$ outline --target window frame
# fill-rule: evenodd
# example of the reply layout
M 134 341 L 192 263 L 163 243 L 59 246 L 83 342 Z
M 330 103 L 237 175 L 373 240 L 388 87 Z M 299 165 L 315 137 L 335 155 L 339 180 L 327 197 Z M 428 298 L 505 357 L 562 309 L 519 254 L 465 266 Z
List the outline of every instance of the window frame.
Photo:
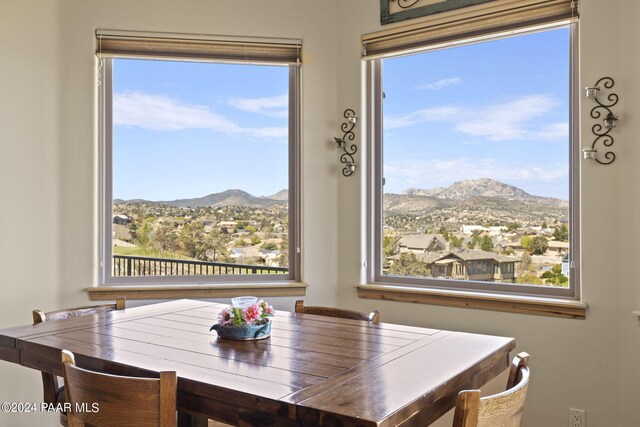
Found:
M 99 146 L 99 251 L 98 285 L 106 287 L 114 286 L 135 285 L 147 286 L 154 285 L 169 287 L 173 285 L 220 285 L 249 283 L 254 289 L 257 285 L 267 287 L 271 284 L 277 284 L 301 282 L 301 217 L 300 213 L 301 189 L 300 167 L 301 163 L 300 144 L 301 139 L 300 116 L 300 90 L 301 68 L 299 63 L 285 65 L 274 63 L 266 64 L 272 66 L 285 66 L 289 68 L 288 79 L 288 172 L 289 197 L 288 204 L 289 271 L 285 274 L 243 274 L 164 276 L 129 276 L 117 277 L 112 275 L 113 263 L 112 237 L 113 233 L 113 188 L 113 117 L 113 60 L 117 57 L 98 58 L 98 114 Z M 209 63 L 229 63 L 234 61 L 216 61 L 214 57 Z M 239 65 L 266 65 L 250 62 L 243 62 Z M 183 59 L 188 62 L 202 62 L 201 59 Z M 147 57 L 142 56 L 137 59 L 156 59 L 151 56 Z M 168 62 L 173 59 L 160 59 Z
M 370 119 L 367 125 L 367 134 L 369 150 L 368 157 L 367 192 L 367 260 L 367 283 L 378 288 L 403 289 L 462 292 L 468 295 L 507 295 L 559 300 L 571 300 L 580 301 L 580 214 L 580 158 L 579 135 L 579 73 L 578 69 L 579 37 L 579 23 L 572 19 L 555 23 L 525 27 L 520 29 L 467 38 L 462 38 L 445 43 L 411 49 L 410 51 L 390 53 L 367 60 L 365 65 L 366 81 L 366 104 L 367 115 Z M 383 78 L 382 61 L 386 58 L 410 55 L 457 46 L 484 42 L 508 37 L 528 34 L 568 26 L 570 39 L 569 66 L 569 173 L 570 267 L 569 288 L 556 288 L 547 286 L 447 279 L 391 276 L 382 274 L 383 257 L 382 250 L 383 222 L 383 100 L 384 96 L 382 88 Z M 362 290 L 363 296 L 368 291 Z

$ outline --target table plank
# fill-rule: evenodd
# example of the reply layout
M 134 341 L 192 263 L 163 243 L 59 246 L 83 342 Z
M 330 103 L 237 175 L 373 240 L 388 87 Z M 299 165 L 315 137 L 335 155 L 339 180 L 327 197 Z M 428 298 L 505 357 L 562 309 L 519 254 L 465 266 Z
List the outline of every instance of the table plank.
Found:
M 280 357 L 305 361 L 343 368 L 350 368 L 362 362 L 362 359 L 350 358 L 342 356 L 338 357 L 318 352 L 314 352 L 292 348 L 290 346 L 274 344 L 273 340 L 262 340 L 254 342 L 252 346 L 247 346 L 246 343 L 226 340 L 220 343 L 226 348 L 234 348 L 239 350 L 251 352 L 260 351 L 260 352 L 269 351 L 269 354 Z M 135 321 L 124 324 L 119 324 L 113 327 L 129 330 L 152 333 L 154 334 L 183 339 L 196 342 L 200 342 L 204 339 L 210 340 L 215 333 L 213 332 L 195 332 L 188 330 L 182 330 L 163 327 L 139 321 Z M 154 319 L 144 319 L 147 320 L 156 320 Z
M 287 329 L 286 323 L 281 321 L 274 322 L 272 328 L 271 336 L 290 338 L 302 341 L 306 341 L 329 344 L 350 349 L 359 349 L 382 353 L 394 350 L 402 345 L 398 344 L 389 344 L 381 342 L 377 342 L 367 341 L 367 334 L 358 334 L 345 338 L 335 337 L 330 334 L 335 328 L 326 326 L 320 330 L 317 328 L 291 330 Z M 157 318 L 194 325 L 208 329 L 212 324 L 205 319 L 186 316 L 179 314 L 164 314 L 155 318 Z M 412 341 L 407 341 L 403 345 L 410 343 Z
M 319 393 L 299 404 L 303 407 L 299 412 L 303 420 L 308 419 L 317 419 L 322 420 L 325 415 L 333 416 L 337 414 L 352 420 L 367 421 L 379 426 L 394 425 L 398 420 L 391 416 L 407 407 L 407 402 L 412 402 L 416 409 L 450 393 L 457 393 L 456 385 L 461 385 L 484 370 L 483 362 L 492 364 L 496 358 L 502 360 L 515 345 L 513 339 L 455 332 L 414 350 L 403 357 L 396 358 L 382 365 L 368 370 L 357 376 L 333 385 L 329 390 Z M 376 424 L 381 420 L 386 420 L 381 424 Z
M 305 351 L 311 351 L 334 356 L 337 362 L 340 358 L 368 360 L 381 354 L 380 352 L 373 352 L 359 349 L 339 347 L 334 346 L 329 339 L 326 344 L 306 341 L 297 341 L 284 337 L 277 337 L 272 335 L 269 340 L 270 344 Z M 162 326 L 167 328 L 188 331 L 194 331 L 193 324 L 182 323 L 160 318 L 145 318 L 137 321 L 140 322 Z

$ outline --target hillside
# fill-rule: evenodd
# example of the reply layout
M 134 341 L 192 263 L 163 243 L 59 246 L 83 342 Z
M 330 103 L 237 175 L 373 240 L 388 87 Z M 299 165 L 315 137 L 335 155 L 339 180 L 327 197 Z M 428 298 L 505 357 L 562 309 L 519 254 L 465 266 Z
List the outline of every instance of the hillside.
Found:
M 239 189 L 233 189 L 218 193 L 214 193 L 198 198 L 172 200 L 170 201 L 150 201 L 138 199 L 125 201 L 115 200 L 115 202 L 156 204 L 180 207 L 187 207 L 194 208 L 208 206 L 216 207 L 221 206 L 232 206 L 262 208 L 277 205 L 282 205 L 287 203 L 288 199 L 288 190 L 283 190 L 269 197 L 257 197 Z
M 456 201 L 463 201 L 479 197 L 500 199 L 547 205 L 566 209 L 569 206 L 567 201 L 555 198 L 547 197 L 534 196 L 517 187 L 494 180 L 485 178 L 486 179 L 467 180 L 456 182 L 446 188 L 439 187 L 430 189 L 409 189 L 404 193 L 408 196 L 424 196 Z
M 386 222 L 396 226 L 414 224 L 416 220 L 411 216 L 420 216 L 419 222 L 427 226 L 448 223 L 460 224 L 465 223 L 502 224 L 516 222 L 526 224 L 552 223 L 564 219 L 568 216 L 568 202 L 560 199 L 532 195 L 517 187 L 489 179 L 458 181 L 447 188 L 411 189 L 402 194 L 385 193 L 383 206 Z

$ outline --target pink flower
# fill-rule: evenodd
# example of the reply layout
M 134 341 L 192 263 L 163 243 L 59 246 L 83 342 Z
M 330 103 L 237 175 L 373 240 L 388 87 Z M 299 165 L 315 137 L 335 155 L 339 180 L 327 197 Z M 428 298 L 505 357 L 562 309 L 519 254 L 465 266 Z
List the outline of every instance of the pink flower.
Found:
M 257 303 L 249 306 L 245 308 L 242 312 L 242 316 L 244 320 L 248 323 L 252 323 L 256 320 L 260 319 L 262 312 L 262 307 Z
M 261 300 L 257 303 L 261 306 L 263 313 L 262 317 L 269 317 L 275 315 L 275 311 L 272 306 L 268 305 L 264 300 Z
M 217 323 L 223 324 L 227 322 L 231 319 L 231 314 L 228 308 L 225 308 L 218 314 L 217 319 Z

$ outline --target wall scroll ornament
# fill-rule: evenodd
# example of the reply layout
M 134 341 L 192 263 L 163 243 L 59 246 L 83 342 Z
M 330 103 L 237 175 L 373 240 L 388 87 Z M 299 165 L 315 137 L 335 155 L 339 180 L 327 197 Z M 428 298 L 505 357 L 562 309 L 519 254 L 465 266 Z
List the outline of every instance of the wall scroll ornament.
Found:
M 583 149 L 583 155 L 585 159 L 594 160 L 601 164 L 609 164 L 613 163 L 616 157 L 612 151 L 606 151 L 614 144 L 614 138 L 610 133 L 613 128 L 615 128 L 619 119 L 610 109 L 617 104 L 619 99 L 617 94 L 611 92 L 603 102 L 599 98 L 600 92 L 604 89 L 611 89 L 614 85 L 614 80 L 610 77 L 603 77 L 597 81 L 595 85 L 584 89 L 586 98 L 594 100 L 597 105 L 592 108 L 590 114 L 593 119 L 602 119 L 603 124 L 597 123 L 592 126 L 592 132 L 595 138 L 590 148 Z M 604 152 L 601 157 L 597 154 Z M 598 147 L 602 147 L 599 152 Z
M 345 176 L 351 176 L 355 171 L 356 166 L 354 157 L 353 156 L 357 151 L 357 147 L 354 143 L 348 141 L 354 141 L 355 137 L 354 129 L 357 122 L 357 114 L 351 109 L 346 109 L 343 114 L 346 121 L 341 124 L 341 130 L 343 134 L 342 138 L 334 137 L 334 140 L 338 149 L 342 149 L 343 152 L 340 156 L 340 161 L 344 166 L 341 173 Z

